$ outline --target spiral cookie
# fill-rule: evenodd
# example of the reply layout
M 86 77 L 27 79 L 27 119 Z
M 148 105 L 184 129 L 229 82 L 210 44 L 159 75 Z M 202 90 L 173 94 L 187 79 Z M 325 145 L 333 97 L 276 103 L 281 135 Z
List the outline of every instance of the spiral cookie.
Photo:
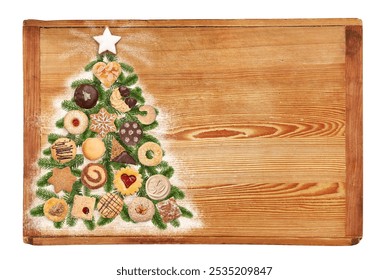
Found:
M 139 160 L 143 165 L 150 166 L 155 166 L 159 164 L 162 160 L 163 152 L 160 146 L 157 144 L 153 142 L 145 142 L 138 150 L 138 156 Z M 149 159 L 146 155 L 147 151 L 151 151 L 153 155 L 151 159 Z
M 116 194 L 111 193 L 107 193 L 101 197 L 98 203 L 97 208 L 101 215 L 102 216 L 106 218 L 114 218 L 122 211 L 123 205 L 124 204 L 122 199 Z
M 160 174 L 159 174 L 151 176 L 148 180 L 147 180 L 145 188 L 146 188 L 146 192 L 149 197 L 154 200 L 161 200 L 165 198 L 169 195 L 171 189 L 171 185 L 167 177 L 164 176 Z
M 83 168 L 81 175 L 81 180 L 83 184 L 84 185 L 90 189 L 97 189 L 101 187 L 106 183 L 107 179 L 107 172 L 103 165 L 94 163 L 89 163 L 88 165 Z
M 67 113 L 64 118 L 64 127 L 69 133 L 77 135 L 82 133 L 87 129 L 89 122 L 87 115 L 81 111 L 77 110 L 72 110 Z
M 155 207 L 153 203 L 153 202 L 146 198 L 142 197 L 137 197 L 129 204 L 128 209 L 128 213 L 132 220 L 136 222 L 144 222 L 148 221 L 152 219 L 155 213 Z
M 119 88 L 115 88 L 112 93 L 110 99 L 110 100 L 112 107 L 121 112 L 127 112 L 131 109 L 130 108 L 125 102 L 122 98 L 122 96 L 119 90 Z
M 145 125 L 149 125 L 153 123 L 155 121 L 156 117 L 156 111 L 154 107 L 149 105 L 144 105 L 139 108 L 139 111 L 143 112 L 147 112 L 145 116 L 139 115 L 137 115 L 138 119 L 141 123 Z
M 66 138 L 60 138 L 55 141 L 51 147 L 51 152 L 53 159 L 59 162 L 60 163 L 66 163 L 70 161 L 75 158 L 76 154 L 76 145 L 74 141 L 70 139 Z
M 137 144 L 141 139 L 143 134 L 143 132 L 140 126 L 137 122 L 126 122 L 120 127 L 119 132 L 119 134 L 122 141 L 128 146 L 133 146 Z

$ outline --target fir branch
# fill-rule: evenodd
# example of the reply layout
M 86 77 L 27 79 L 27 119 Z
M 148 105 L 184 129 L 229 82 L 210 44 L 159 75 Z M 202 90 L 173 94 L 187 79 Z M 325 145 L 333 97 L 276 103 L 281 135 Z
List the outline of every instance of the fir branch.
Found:
M 85 66 L 84 69 L 87 73 L 88 72 L 92 70 L 94 65 L 100 61 L 97 60 L 93 60 L 95 61 L 92 61 Z
M 141 186 L 143 187 L 140 187 L 137 193 L 138 196 L 142 197 L 146 197 L 147 195 L 146 191 L 145 186 Z M 144 181 L 146 181 L 145 179 Z
M 128 208 L 126 204 L 124 204 L 121 213 L 120 211 L 120 215 L 123 221 L 128 222 L 136 223 L 131 219 L 131 218 L 128 213 Z
M 66 100 L 62 101 L 61 105 L 62 109 L 64 109 L 66 111 L 78 110 L 82 109 L 73 101 L 69 100 Z
M 131 90 L 131 97 L 135 98 L 140 104 L 144 104 L 145 102 L 145 100 L 143 96 L 142 95 L 142 91 L 140 87 L 137 87 Z
M 106 225 L 110 223 L 115 219 L 113 218 L 105 218 L 101 216 L 98 220 L 97 223 L 98 226 L 102 226 Z
M 62 222 L 53 222 L 54 227 L 58 229 L 61 229 L 63 227 L 64 223 L 64 221 L 60 221 Z
M 36 217 L 44 216 L 44 204 L 40 204 L 42 205 L 39 205 L 35 207 L 30 210 L 30 215 Z
M 167 228 L 167 226 L 163 221 L 159 213 L 157 212 L 159 211 L 156 211 L 152 219 L 152 223 L 157 227 L 158 227 L 158 228 L 163 230 Z
M 95 218 L 93 216 L 92 220 L 83 220 L 83 222 L 88 230 L 92 231 L 93 230 L 96 228 Z
M 82 171 L 80 169 L 74 168 L 71 167 L 71 172 L 74 176 L 79 177 L 81 176 Z
M 115 170 L 119 170 L 119 169 L 127 167 L 127 164 L 123 163 L 115 162 L 111 162 L 111 167 Z
M 86 196 L 90 196 L 91 194 L 91 190 L 88 188 L 84 186 L 83 185 L 83 189 L 82 187 L 84 195 Z
M 84 162 L 84 156 L 81 154 L 77 154 L 74 159 L 64 164 L 65 166 L 69 166 L 70 167 L 76 168 L 83 164 Z
M 71 83 L 71 87 L 72 89 L 76 89 L 79 86 L 84 84 L 93 85 L 94 83 L 94 81 L 90 79 L 78 79 L 80 80 L 76 80 Z
M 60 118 L 62 119 L 57 120 L 55 125 L 56 125 L 57 128 L 63 128 L 64 126 L 64 118 Z
M 64 166 L 53 159 L 51 158 L 40 158 L 38 161 L 38 166 L 44 169 L 50 169 L 63 167 Z
M 186 207 L 179 206 L 179 208 L 182 214 L 182 217 L 188 218 L 192 218 L 193 216 L 192 212 L 185 208 Z
M 117 61 L 117 59 L 116 55 L 113 54 L 109 52 L 107 52 L 106 51 L 105 56 L 109 62 Z
M 113 186 L 114 174 L 111 167 L 109 163 L 107 163 L 106 162 L 105 167 L 107 171 L 107 181 L 105 185 L 104 186 L 104 190 L 107 192 L 111 192 L 113 190 Z
M 129 74 L 124 80 L 123 84 L 127 86 L 131 86 L 135 84 L 138 80 L 138 76 L 135 74 Z M 132 92 L 131 90 L 131 94 L 132 96 Z
M 96 199 L 94 208 L 97 208 L 98 202 L 99 202 L 101 197 L 97 195 L 90 195 L 90 197 L 92 197 Z
M 168 197 L 166 198 L 174 197 L 176 199 L 184 199 L 185 197 L 185 196 L 184 192 L 177 187 L 175 186 L 171 186 L 171 191 Z
M 143 131 L 148 131 L 153 129 L 157 127 L 159 126 L 157 125 L 159 125 L 157 121 L 154 121 L 152 124 L 148 125 L 143 125 L 142 128 Z
M 68 196 L 64 197 L 65 201 L 70 205 L 73 205 L 73 203 L 75 195 L 82 195 L 82 194 L 81 190 L 83 186 L 80 179 L 73 184 L 72 189 L 72 190 Z
M 65 137 L 65 136 L 53 133 L 50 133 L 48 136 L 48 142 L 51 144 L 53 144 L 57 139 Z
M 75 140 L 74 140 L 77 146 L 81 146 L 84 141 L 88 138 L 94 138 L 97 134 L 97 133 L 92 131 L 89 129 L 86 130 L 86 131 L 76 137 Z
M 123 72 L 121 72 L 117 79 L 116 83 L 119 85 L 123 85 L 125 78 L 125 76 Z
M 37 182 L 37 186 L 40 187 L 45 187 L 51 184 L 47 181 L 52 177 L 53 173 L 54 172 L 50 171 L 49 172 L 42 176 Z
M 173 227 L 177 227 L 176 228 L 180 226 L 180 223 L 178 219 L 174 219 L 176 220 L 172 220 L 170 223 Z
M 71 210 L 70 210 L 66 218 L 66 225 L 70 226 L 71 227 L 75 226 L 77 223 L 78 219 L 74 218 L 71 214 Z
M 51 191 L 44 189 L 38 189 L 36 192 L 36 196 L 46 201 L 53 197 L 58 198 L 58 195 Z
M 163 168 L 162 168 L 160 172 L 160 174 L 161 174 L 167 177 L 168 178 L 172 178 L 174 173 L 174 168 L 170 166 L 168 166 Z
M 158 172 L 156 168 L 152 166 L 146 166 L 145 169 L 149 176 L 152 176 L 158 174 Z
M 43 155 L 48 156 L 52 155 L 51 154 L 51 148 L 50 147 L 43 150 Z
M 135 69 L 131 66 L 125 63 L 119 63 L 123 71 L 128 73 L 132 73 L 134 70 Z
M 153 142 L 159 144 L 157 145 L 161 145 L 160 141 L 156 138 L 153 136 L 149 134 L 144 133 L 141 140 L 140 140 L 138 144 L 140 145 L 138 146 L 140 146 L 145 143 L 148 142 Z

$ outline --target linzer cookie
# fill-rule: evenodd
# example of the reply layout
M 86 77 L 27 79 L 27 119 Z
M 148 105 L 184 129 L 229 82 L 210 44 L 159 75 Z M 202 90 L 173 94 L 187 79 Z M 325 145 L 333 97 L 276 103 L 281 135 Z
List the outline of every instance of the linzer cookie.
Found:
M 81 175 L 81 180 L 83 184 L 84 185 L 90 189 L 97 189 L 101 187 L 106 183 L 107 179 L 107 171 L 102 164 L 93 163 L 89 163 L 88 165 L 83 168 Z
M 115 188 L 123 195 L 131 195 L 137 192 L 141 186 L 142 182 L 142 178 L 141 174 L 139 174 L 137 170 L 127 167 L 128 168 L 123 168 L 121 169 L 115 174 L 114 183 Z
M 60 138 L 55 141 L 51 147 L 51 152 L 53 159 L 57 161 L 62 164 L 70 161 L 75 158 L 76 154 L 76 145 L 74 141 L 70 139 L 66 138 Z
M 149 197 L 154 200 L 161 200 L 165 198 L 169 195 L 171 189 L 171 185 L 168 178 L 160 174 L 157 174 L 152 176 L 147 180 L 145 188 L 146 188 L 146 192 Z
M 133 146 L 137 144 L 141 139 L 143 135 L 143 132 L 140 126 L 137 122 L 126 122 L 120 127 L 119 132 L 119 134 L 122 141 L 128 146 Z
M 72 209 L 71 214 L 73 217 L 82 219 L 87 220 L 92 220 L 93 218 L 93 214 L 96 198 L 92 197 L 83 196 L 77 195 L 75 195 Z
M 128 208 L 128 213 L 132 220 L 136 222 L 144 222 L 148 221 L 152 219 L 155 213 L 155 207 L 153 203 L 153 202 L 146 198 L 142 197 L 135 197 L 129 205 Z
M 97 208 L 101 215 L 102 216 L 106 218 L 114 218 L 122 211 L 123 205 L 124 204 L 122 199 L 116 194 L 111 193 L 107 193 L 101 197 L 98 203 Z
M 168 199 L 160 202 L 156 204 L 158 211 L 162 218 L 163 222 L 167 223 L 172 221 L 180 217 L 182 213 L 174 198 L 172 197 Z
M 127 164 L 131 164 L 135 165 L 137 163 L 136 162 L 132 156 L 128 154 L 121 144 L 120 144 L 114 137 L 112 141 L 111 156 L 111 161 L 121 163 Z
M 89 120 L 86 114 L 81 111 L 77 110 L 72 110 L 67 113 L 64 118 L 64 127 L 69 133 L 77 135 L 82 133 L 87 129 L 89 124 Z

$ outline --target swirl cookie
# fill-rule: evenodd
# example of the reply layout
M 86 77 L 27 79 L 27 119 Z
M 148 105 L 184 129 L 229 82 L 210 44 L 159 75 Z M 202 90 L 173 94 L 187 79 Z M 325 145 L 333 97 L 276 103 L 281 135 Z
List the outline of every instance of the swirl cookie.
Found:
M 96 160 L 102 157 L 104 154 L 106 150 L 104 143 L 100 138 L 88 138 L 83 142 L 82 147 L 82 151 L 85 157 L 90 160 Z
M 55 141 L 51 147 L 51 152 L 53 159 L 57 161 L 62 164 L 62 163 L 66 163 L 70 161 L 75 158 L 76 154 L 76 145 L 74 141 L 70 139 L 66 138 L 60 138 Z
M 168 178 L 163 175 L 159 174 L 151 176 L 147 181 L 145 187 L 147 195 L 152 199 L 155 200 L 161 200 L 165 198 L 169 195 L 171 189 L 171 185 L 168 179 Z
M 81 175 L 81 180 L 83 184 L 87 187 L 92 190 L 97 189 L 101 187 L 106 183 L 107 179 L 107 171 L 102 164 L 93 163 L 89 163 L 88 165 L 83 168 Z
M 137 192 L 141 186 L 142 182 L 142 176 L 134 169 L 128 167 L 120 169 L 120 170 L 115 174 L 114 183 L 115 188 L 123 195 L 131 195 Z
M 142 197 L 135 197 L 131 202 L 128 207 L 128 213 L 132 220 L 136 222 L 144 222 L 148 221 L 152 219 L 155 213 L 155 207 L 153 203 L 153 202 L 146 198 Z
M 139 111 L 144 112 L 146 112 L 146 115 L 142 116 L 143 115 L 137 115 L 138 119 L 141 123 L 145 125 L 149 125 L 153 123 L 155 120 L 157 115 L 154 107 L 149 105 L 146 105 L 139 107 Z
M 141 139 L 143 134 L 143 132 L 140 126 L 137 122 L 126 122 L 124 123 L 123 123 L 119 130 L 119 134 L 122 141 L 128 146 L 133 146 L 137 144 Z
M 50 220 L 54 222 L 60 222 L 64 220 L 66 218 L 68 210 L 68 206 L 65 200 L 53 197 L 51 198 L 45 202 L 44 207 L 44 215 Z
M 89 122 L 87 115 L 81 111 L 77 110 L 72 110 L 67 113 L 64 118 L 64 127 L 69 133 L 77 135 L 82 133 L 88 128 Z
M 163 152 L 159 145 L 153 142 L 145 142 L 138 150 L 138 158 L 140 162 L 144 165 L 149 166 L 155 166 L 162 162 Z M 148 158 L 146 154 L 149 151 L 153 152 L 152 153 L 152 157 Z
M 107 193 L 101 197 L 98 203 L 97 208 L 101 215 L 102 216 L 106 218 L 114 218 L 122 211 L 123 205 L 124 204 L 122 199 L 116 194 L 111 193 Z

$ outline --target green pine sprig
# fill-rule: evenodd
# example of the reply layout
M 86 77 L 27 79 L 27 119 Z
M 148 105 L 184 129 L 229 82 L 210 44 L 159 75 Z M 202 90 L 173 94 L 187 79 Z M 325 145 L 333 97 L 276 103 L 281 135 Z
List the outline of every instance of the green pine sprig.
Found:
M 125 63 L 119 63 L 123 71 L 128 73 L 132 73 L 134 70 L 135 69 L 131 66 Z
M 46 201 L 49 200 L 49 199 L 55 197 L 53 198 L 58 198 L 58 195 L 55 193 L 46 189 L 41 188 L 36 191 L 36 196 Z
M 80 79 L 73 81 L 70 85 L 72 89 L 75 89 L 81 85 L 86 84 L 90 85 L 94 85 L 94 81 L 90 79 Z
M 176 199 L 184 199 L 185 197 L 185 195 L 183 191 L 177 187 L 172 185 L 171 187 L 171 191 L 167 198 L 174 197 Z
M 71 214 L 71 208 L 66 218 L 66 225 L 68 225 L 70 227 L 74 227 L 77 223 L 78 219 L 74 218 Z
M 113 218 L 106 218 L 101 216 L 98 220 L 97 223 L 98 226 L 102 226 L 106 225 L 110 223 L 115 219 Z
M 188 218 L 192 218 L 193 216 L 192 212 L 185 208 L 186 207 L 179 206 L 179 208 L 182 214 L 182 217 Z
M 180 226 L 180 223 L 178 219 L 174 219 L 176 220 L 172 220 L 170 223 L 173 227 L 177 227 L 176 228 Z
M 41 204 L 35 207 L 30 210 L 30 215 L 35 217 L 39 217 L 44 216 L 44 204 Z
M 42 176 L 37 182 L 37 186 L 40 187 L 45 187 L 51 184 L 47 181 L 52 177 L 53 173 L 54 172 L 50 171 L 49 172 Z
M 77 105 L 74 101 L 70 100 L 65 100 L 63 101 L 62 101 L 61 105 L 62 109 L 64 109 L 66 111 L 78 110 L 85 111 Z
M 92 231 L 96 228 L 96 224 L 95 219 L 93 216 L 92 220 L 83 220 L 83 222 L 88 230 Z
M 45 149 L 44 149 L 42 153 L 44 154 L 42 155 L 49 156 L 51 155 L 51 148 L 50 147 Z
M 127 222 L 131 222 L 134 223 L 134 222 L 131 218 L 128 213 L 128 208 L 126 204 L 124 204 L 121 213 L 120 211 L 120 215 L 123 221 Z
M 157 227 L 160 229 L 164 230 L 168 227 L 167 226 L 163 221 L 159 213 L 157 212 L 159 211 L 155 211 L 155 213 L 152 219 L 152 223 Z
M 145 102 L 145 100 L 143 96 L 142 95 L 142 89 L 139 87 L 135 87 L 135 88 L 131 90 L 131 97 L 135 98 L 140 104 L 144 104 Z
M 57 120 L 55 124 L 57 128 L 63 128 L 64 126 L 64 118 L 60 118 L 62 119 Z
M 53 224 L 55 228 L 60 229 L 62 228 L 64 224 L 64 219 L 63 221 L 57 222 L 53 222 Z

